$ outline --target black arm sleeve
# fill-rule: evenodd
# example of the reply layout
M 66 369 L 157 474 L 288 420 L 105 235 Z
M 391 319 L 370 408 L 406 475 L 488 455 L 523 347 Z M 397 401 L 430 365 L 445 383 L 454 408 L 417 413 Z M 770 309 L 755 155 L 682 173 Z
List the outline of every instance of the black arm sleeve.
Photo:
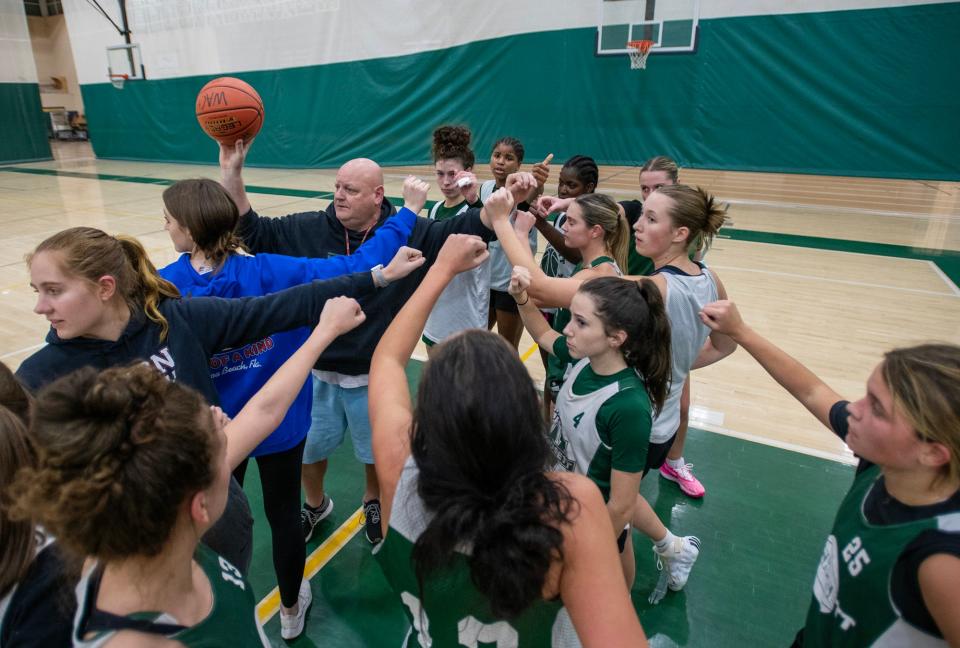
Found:
M 480 208 L 471 208 L 462 214 L 442 221 L 429 220 L 429 226 L 419 243 L 420 249 L 424 256 L 431 260 L 435 258 L 446 239 L 450 234 L 459 233 L 477 235 L 487 242 L 496 238 L 494 232 L 486 227 L 480 218 Z
M 831 407 L 829 415 L 829 420 L 833 431 L 840 439 L 845 440 L 848 432 L 848 416 L 847 407 L 850 401 L 842 400 L 837 402 Z
M 891 578 L 891 597 L 902 616 L 909 624 L 937 637 L 943 636 L 924 603 L 919 581 L 919 569 L 924 560 L 935 554 L 947 554 L 960 557 L 960 534 L 931 530 L 927 530 L 919 535 L 903 552 L 895 565 Z
M 180 300 L 177 306 L 199 342 L 208 354 L 226 348 L 236 347 L 276 333 L 301 327 L 316 325 L 326 300 L 339 296 L 359 297 L 375 291 L 371 274 L 366 272 L 315 281 L 265 296 L 233 299 L 207 297 Z
M 292 214 L 279 218 L 260 217 L 252 208 L 240 217 L 236 230 L 237 234 L 252 253 L 269 253 L 299 256 L 297 243 L 303 230 L 303 218 L 315 219 L 319 212 L 308 212 Z

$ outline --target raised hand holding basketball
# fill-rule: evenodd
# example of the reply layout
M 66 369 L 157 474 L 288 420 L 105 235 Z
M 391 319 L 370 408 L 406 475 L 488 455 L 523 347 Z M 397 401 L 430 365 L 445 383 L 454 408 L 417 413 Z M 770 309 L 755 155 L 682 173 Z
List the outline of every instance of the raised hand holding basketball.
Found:
M 219 148 L 219 162 L 222 172 L 227 173 L 239 173 L 242 169 L 248 152 L 253 142 L 253 138 L 247 141 L 240 139 L 231 144 L 226 144 L 223 142 L 218 142 Z
M 410 174 L 404 181 L 403 190 L 404 207 L 415 213 L 419 213 L 425 204 L 429 188 L 429 184 Z
M 438 255 L 437 259 L 434 265 L 454 275 L 475 268 L 485 261 L 489 256 L 486 244 L 480 237 L 474 235 L 460 234 L 453 234 L 448 236 Z
M 402 245 L 387 266 L 383 268 L 383 276 L 389 283 L 405 277 L 424 264 L 426 259 L 419 250 Z

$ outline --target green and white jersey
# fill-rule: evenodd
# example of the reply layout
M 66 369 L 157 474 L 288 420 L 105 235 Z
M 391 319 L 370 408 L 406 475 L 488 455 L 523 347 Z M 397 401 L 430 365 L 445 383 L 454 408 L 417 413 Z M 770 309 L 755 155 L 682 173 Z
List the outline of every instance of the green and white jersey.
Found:
M 556 392 L 564 380 L 567 373 L 570 369 L 571 363 L 561 360 L 553 355 L 549 355 L 546 376 L 546 386 Z M 564 329 L 571 319 L 571 314 L 568 308 L 558 308 L 552 324 L 553 329 L 562 335 Z M 589 267 L 593 268 L 608 263 L 612 265 L 617 276 L 622 276 L 622 272 L 614 259 L 605 255 L 592 260 Z M 580 263 L 575 265 L 571 276 L 579 272 L 585 267 Z
M 500 648 L 547 648 L 569 644 L 560 638 L 569 632 L 569 617 L 564 613 L 560 600 L 535 602 L 517 618 L 508 622 L 493 615 L 487 600 L 472 584 L 468 562 L 469 547 L 460 547 L 450 565 L 429 576 L 420 591 L 411 556 L 414 544 L 426 528 L 431 518 L 417 492 L 419 471 L 411 456 L 404 466 L 393 501 L 388 534 L 374 549 L 374 555 L 391 587 L 399 596 L 412 627 L 402 645 L 408 648 L 429 648 L 494 646 Z
M 498 240 L 491 240 L 488 245 L 490 255 L 489 259 L 490 269 L 490 288 L 497 291 L 506 292 L 509 286 L 512 270 L 512 265 L 503 250 L 502 246 Z M 480 202 L 484 203 L 496 189 L 496 180 L 488 180 L 481 185 L 479 193 Z M 537 230 L 532 228 L 528 236 L 528 243 L 533 254 L 537 252 L 538 243 Z M 515 218 L 511 217 L 511 224 L 515 223 Z
M 642 472 L 645 467 L 652 422 L 650 401 L 643 382 L 635 370 L 629 367 L 612 375 L 602 376 L 594 373 L 588 359 L 584 358 L 575 363 L 558 394 L 550 436 L 556 457 L 557 469 L 585 475 L 597 484 L 606 502 L 610 494 L 611 471 L 615 469 L 630 473 Z M 559 357 L 570 360 L 565 337 L 556 339 L 553 351 Z
M 478 267 L 455 276 L 440 295 L 426 323 L 423 336 L 433 344 L 441 342 L 455 333 L 472 328 L 486 329 L 489 314 L 490 264 L 488 260 Z M 428 217 L 434 220 L 445 220 L 463 213 L 472 206 L 464 201 L 452 207 L 445 207 L 442 201 L 438 201 L 430 210 Z
M 237 568 L 202 544 L 197 547 L 194 558 L 206 575 L 212 588 L 213 602 L 210 614 L 196 625 L 160 635 L 177 641 L 188 648 L 261 648 L 270 646 L 256 615 L 256 603 L 252 590 Z M 95 609 L 101 571 L 95 564 L 83 575 L 76 589 L 78 605 L 74 627 L 74 648 L 97 648 L 104 645 L 115 633 L 123 629 L 137 629 L 136 624 L 156 624 L 179 626 L 179 622 L 169 614 L 158 612 L 142 612 L 119 617 Z M 82 638 L 92 634 L 89 639 Z
M 926 633 L 906 622 L 893 602 L 891 584 L 895 565 L 903 552 L 921 533 L 931 530 L 960 534 L 960 512 L 954 511 L 906 522 L 880 525 L 871 523 L 864 514 L 865 505 L 872 489 L 879 486 L 880 468 L 872 466 L 859 473 L 839 508 L 831 533 L 825 544 L 813 586 L 813 596 L 804 631 L 804 646 L 897 648 L 902 647 L 920 648 L 948 646 L 944 640 Z

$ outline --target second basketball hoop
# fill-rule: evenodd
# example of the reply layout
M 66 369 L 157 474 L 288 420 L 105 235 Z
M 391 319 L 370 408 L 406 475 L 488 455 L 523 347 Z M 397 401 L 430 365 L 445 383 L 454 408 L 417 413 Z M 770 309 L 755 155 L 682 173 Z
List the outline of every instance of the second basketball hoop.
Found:
M 646 62 L 652 47 L 656 43 L 652 40 L 632 40 L 627 43 L 627 47 L 629 51 L 631 69 L 646 69 Z

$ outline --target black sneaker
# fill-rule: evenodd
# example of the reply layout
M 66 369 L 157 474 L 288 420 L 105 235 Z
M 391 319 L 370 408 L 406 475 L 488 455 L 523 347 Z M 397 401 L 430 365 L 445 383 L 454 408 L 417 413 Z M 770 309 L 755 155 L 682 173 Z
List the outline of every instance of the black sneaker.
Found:
M 365 534 L 367 539 L 371 544 L 375 545 L 383 540 L 383 535 L 381 525 L 381 509 L 379 499 L 373 499 L 363 504 L 363 509 L 365 520 Z
M 308 542 L 313 536 L 316 525 L 321 521 L 330 515 L 333 510 L 333 500 L 325 493 L 324 498 L 319 507 L 315 508 L 306 503 L 303 504 L 301 511 L 301 523 L 304 540 L 304 542 Z

